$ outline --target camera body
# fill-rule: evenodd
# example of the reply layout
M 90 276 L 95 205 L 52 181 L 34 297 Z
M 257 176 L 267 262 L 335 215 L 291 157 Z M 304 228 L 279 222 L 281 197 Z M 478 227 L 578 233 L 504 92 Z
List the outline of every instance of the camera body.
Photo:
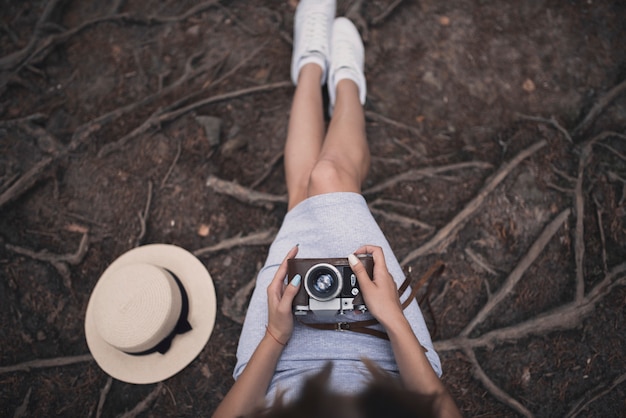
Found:
M 347 258 L 329 258 L 299 259 L 288 259 L 288 280 L 291 281 L 296 274 L 300 274 L 302 278 L 302 284 L 293 302 L 293 310 L 295 315 L 306 315 L 310 312 L 320 315 L 333 315 L 355 310 L 363 312 L 367 311 L 355 274 L 352 270 Z M 371 255 L 358 255 L 359 259 L 363 264 L 370 278 L 373 278 L 373 259 Z

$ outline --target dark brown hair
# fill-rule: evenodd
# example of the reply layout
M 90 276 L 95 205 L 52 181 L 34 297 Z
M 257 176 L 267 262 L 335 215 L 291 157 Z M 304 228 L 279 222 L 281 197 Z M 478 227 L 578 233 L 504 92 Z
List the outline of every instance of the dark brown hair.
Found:
M 342 395 L 330 392 L 328 388 L 328 381 L 331 375 L 332 363 L 328 363 L 320 372 L 307 380 L 304 385 L 299 398 L 288 404 L 283 403 L 283 397 L 279 394 L 271 407 L 259 410 L 249 416 L 251 418 L 358 418 L 391 417 L 403 418 L 432 417 L 433 398 L 418 395 L 404 388 L 399 381 L 368 359 L 362 359 L 371 374 L 371 378 L 364 390 L 356 395 Z

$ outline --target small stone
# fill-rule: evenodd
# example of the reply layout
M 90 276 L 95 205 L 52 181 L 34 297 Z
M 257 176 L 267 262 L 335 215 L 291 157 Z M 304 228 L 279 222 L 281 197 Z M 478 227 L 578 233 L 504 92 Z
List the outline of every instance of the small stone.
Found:
M 451 22 L 449 17 L 445 16 L 441 16 L 440 18 L 439 16 L 439 24 L 442 26 L 449 26 Z
M 196 116 L 196 121 L 203 127 L 208 141 L 210 146 L 213 147 L 218 146 L 220 142 L 222 119 L 217 117 L 211 116 Z
M 186 34 L 193 37 L 197 37 L 200 33 L 200 25 L 193 25 L 187 29 Z

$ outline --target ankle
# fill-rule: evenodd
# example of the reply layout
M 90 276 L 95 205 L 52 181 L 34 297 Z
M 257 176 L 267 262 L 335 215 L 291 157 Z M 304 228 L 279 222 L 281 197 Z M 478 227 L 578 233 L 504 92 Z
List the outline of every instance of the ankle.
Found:
M 303 65 L 300 70 L 298 76 L 298 84 L 308 81 L 308 80 L 315 81 L 318 85 L 321 84 L 322 78 L 324 74 L 325 69 L 316 62 L 310 62 Z
M 337 101 L 345 98 L 354 97 L 359 102 L 359 88 L 355 80 L 351 78 L 346 77 L 339 80 L 336 85 L 336 89 Z

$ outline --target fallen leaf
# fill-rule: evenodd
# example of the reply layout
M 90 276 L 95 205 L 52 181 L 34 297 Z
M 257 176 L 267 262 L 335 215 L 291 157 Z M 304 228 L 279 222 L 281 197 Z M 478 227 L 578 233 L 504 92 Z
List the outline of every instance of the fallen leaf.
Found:
M 522 87 L 524 91 L 529 92 L 529 93 L 534 91 L 536 88 L 535 83 L 530 79 L 526 79 L 523 84 Z
M 205 224 L 201 224 L 198 229 L 197 234 L 202 237 L 206 237 L 209 235 L 210 231 L 210 226 Z

